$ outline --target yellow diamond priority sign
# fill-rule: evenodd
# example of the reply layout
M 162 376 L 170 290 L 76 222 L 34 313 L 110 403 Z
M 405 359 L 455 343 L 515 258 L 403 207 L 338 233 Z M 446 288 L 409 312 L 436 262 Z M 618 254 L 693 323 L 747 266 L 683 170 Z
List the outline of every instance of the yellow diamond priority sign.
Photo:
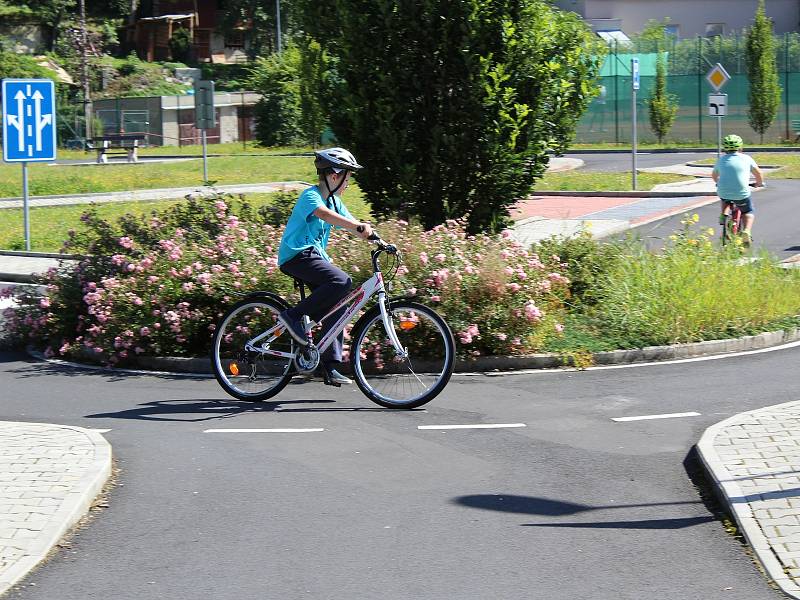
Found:
M 730 76 L 720 63 L 716 63 L 714 67 L 710 70 L 706 76 L 707 80 L 717 93 L 730 79 Z

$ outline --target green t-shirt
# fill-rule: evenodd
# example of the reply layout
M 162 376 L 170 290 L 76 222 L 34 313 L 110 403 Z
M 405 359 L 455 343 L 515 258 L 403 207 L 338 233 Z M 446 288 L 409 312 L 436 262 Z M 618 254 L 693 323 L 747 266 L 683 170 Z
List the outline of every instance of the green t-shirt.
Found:
M 718 175 L 717 191 L 720 199 L 735 201 L 747 199 L 751 194 L 749 183 L 751 170 L 757 166 L 754 160 L 748 155 L 740 153 L 733 153 L 720 156 L 715 165 L 714 170 Z

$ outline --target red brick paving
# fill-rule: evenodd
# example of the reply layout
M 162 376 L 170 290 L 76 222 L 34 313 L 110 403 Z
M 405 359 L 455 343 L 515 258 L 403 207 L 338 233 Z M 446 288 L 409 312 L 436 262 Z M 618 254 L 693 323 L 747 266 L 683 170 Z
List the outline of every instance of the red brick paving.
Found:
M 554 219 L 575 219 L 595 212 L 641 201 L 643 198 L 609 197 L 557 196 L 533 196 L 517 204 L 511 211 L 512 220 L 520 220 L 536 216 Z

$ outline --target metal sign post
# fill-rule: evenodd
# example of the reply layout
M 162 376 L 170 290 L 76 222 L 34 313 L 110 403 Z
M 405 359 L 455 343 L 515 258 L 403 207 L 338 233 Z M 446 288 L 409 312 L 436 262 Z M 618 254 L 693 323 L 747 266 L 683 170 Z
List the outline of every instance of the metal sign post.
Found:
M 56 157 L 56 122 L 54 82 L 48 79 L 4 79 L 2 83 L 3 145 L 3 161 L 8 162 L 22 162 L 23 213 L 25 245 L 26 251 L 31 249 L 28 176 L 27 162 L 55 161 Z
M 709 116 L 716 118 L 717 124 L 717 142 L 718 140 L 717 157 L 721 156 L 722 134 L 722 119 L 727 113 L 727 94 L 715 93 L 708 94 L 708 100 Z
M 631 92 L 632 104 L 631 110 L 632 116 L 632 188 L 635 192 L 637 188 L 637 109 L 636 102 L 637 92 L 640 87 L 640 82 L 639 59 L 631 58 L 632 89 Z
M 721 88 L 730 80 L 730 76 L 720 63 L 716 63 L 706 75 L 706 79 L 716 93 L 709 95 L 708 103 L 710 116 L 717 117 L 717 133 L 718 143 L 717 156 L 721 156 L 721 139 L 722 135 L 721 118 L 727 114 L 727 94 L 723 94 L 719 93 Z
M 195 92 L 194 96 L 195 104 L 195 124 L 196 128 L 201 130 L 202 145 L 203 151 L 203 179 L 204 183 L 208 184 L 207 145 L 207 129 L 216 127 L 216 115 L 214 103 L 214 82 L 206 80 L 198 80 L 195 84 Z

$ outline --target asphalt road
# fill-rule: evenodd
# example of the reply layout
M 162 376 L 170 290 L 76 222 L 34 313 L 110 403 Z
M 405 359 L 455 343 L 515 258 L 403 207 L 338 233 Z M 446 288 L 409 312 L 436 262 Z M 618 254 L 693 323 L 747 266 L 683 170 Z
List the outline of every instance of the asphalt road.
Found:
M 227 400 L 212 380 L 110 375 L 54 367 L 16 355 L 0 354 L 0 420 L 42 421 L 108 429 L 119 471 L 108 507 L 8 598 L 13 600 L 158 599 L 465 599 L 618 600 L 672 597 L 677 600 L 775 599 L 781 596 L 769 587 L 740 542 L 726 532 L 706 491 L 691 449 L 706 427 L 738 412 L 798 399 L 800 384 L 794 374 L 800 347 L 717 360 L 579 372 L 562 371 L 496 376 L 456 376 L 441 396 L 423 410 L 396 412 L 376 407 L 354 389 L 333 389 L 314 382 L 289 386 L 274 403 L 250 404 Z M 299 433 L 211 433 L 206 429 L 285 428 L 324 429 Z M 452 424 L 522 424 L 526 427 L 458 430 L 417 429 Z M 694 411 L 695 417 L 619 422 L 611 418 Z
M 753 195 L 754 210 L 756 215 L 753 228 L 754 248 L 763 249 L 783 260 L 800 252 L 800 209 L 797 202 L 800 197 L 800 181 L 768 178 L 766 189 L 756 191 Z M 647 240 L 650 247 L 662 247 L 669 235 L 682 228 L 680 222 L 685 215 L 680 214 L 637 228 L 629 232 Z M 719 219 L 720 207 L 717 202 L 693 211 L 700 215 L 699 226 L 704 228 L 713 227 L 718 235 L 720 232 Z
M 583 160 L 584 166 L 580 168 L 585 171 L 608 172 L 631 171 L 632 165 L 632 155 L 628 153 L 589 154 L 577 153 L 575 154 L 567 154 L 563 156 Z M 646 168 L 673 165 L 711 158 L 716 158 L 716 152 L 698 153 L 681 152 L 671 153 L 653 153 L 641 152 L 637 153 L 637 168 Z

